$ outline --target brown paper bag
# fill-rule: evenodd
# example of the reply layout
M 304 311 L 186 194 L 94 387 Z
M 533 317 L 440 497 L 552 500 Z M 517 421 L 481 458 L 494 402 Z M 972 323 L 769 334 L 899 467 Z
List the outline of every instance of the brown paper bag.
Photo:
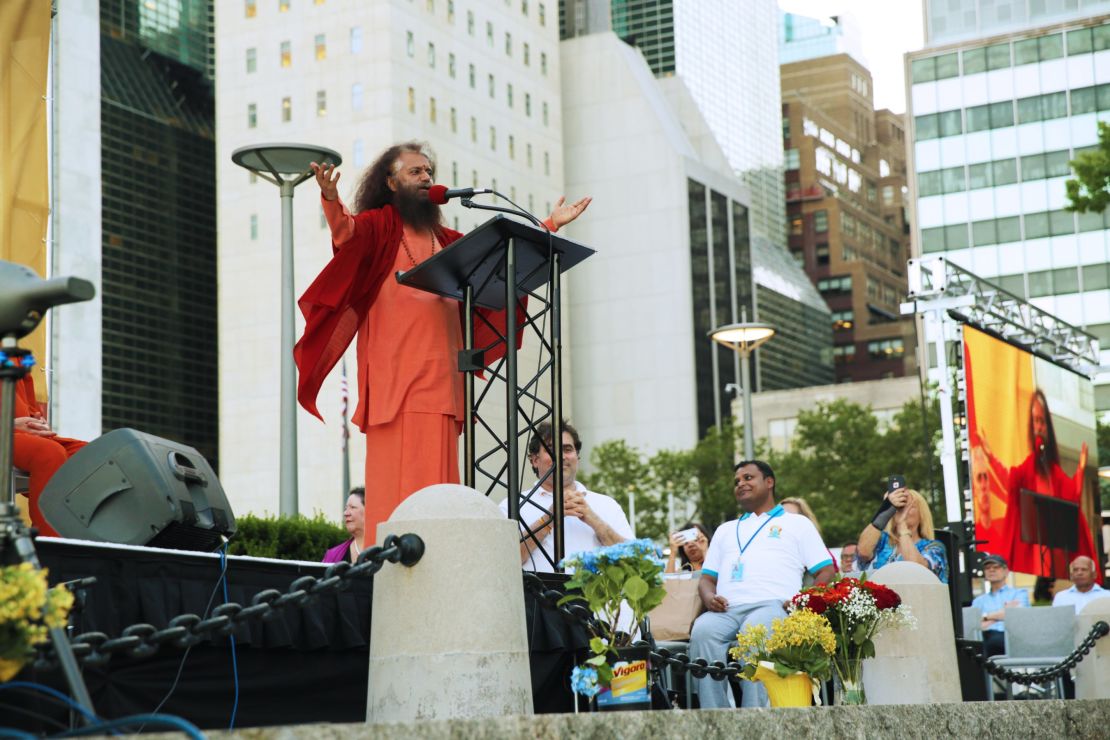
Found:
M 701 574 L 695 574 L 690 578 L 668 578 L 664 580 L 664 587 L 667 592 L 663 602 L 649 613 L 651 631 L 655 640 L 689 640 L 693 620 L 702 612 L 702 604 L 697 589 Z

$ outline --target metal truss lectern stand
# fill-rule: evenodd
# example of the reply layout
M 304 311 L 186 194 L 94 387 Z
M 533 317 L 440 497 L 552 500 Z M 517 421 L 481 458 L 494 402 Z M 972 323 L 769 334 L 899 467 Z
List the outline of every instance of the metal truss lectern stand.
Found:
M 506 490 L 509 518 L 521 521 L 522 542 L 530 539 L 536 544 L 536 556 L 549 560 L 556 569 L 563 556 L 563 497 L 554 495 L 551 509 L 531 501 L 538 485 L 522 494 L 521 446 L 544 420 L 554 427 L 550 452 L 552 459 L 562 461 L 561 273 L 593 254 L 592 249 L 537 228 L 498 215 L 411 270 L 396 275 L 401 284 L 461 301 L 463 310 L 464 348 L 459 357 L 459 371 L 466 373 L 463 470 L 464 484 L 489 495 L 501 487 Z M 555 552 L 548 554 L 538 547 L 541 542 L 520 510 L 528 502 L 553 517 Z M 538 341 L 539 357 L 534 374 L 521 373 L 517 335 L 531 335 Z M 505 388 L 505 418 L 503 430 L 489 420 L 500 413 L 482 414 L 498 382 Z M 553 491 L 562 491 L 562 464 L 554 464 L 541 483 L 550 477 Z M 492 440 L 487 450 L 476 450 L 479 425 Z M 545 380 L 550 384 L 550 402 L 543 400 L 540 391 Z M 482 390 L 476 395 L 476 374 L 487 377 Z M 485 359 L 503 346 L 505 352 L 495 362 Z

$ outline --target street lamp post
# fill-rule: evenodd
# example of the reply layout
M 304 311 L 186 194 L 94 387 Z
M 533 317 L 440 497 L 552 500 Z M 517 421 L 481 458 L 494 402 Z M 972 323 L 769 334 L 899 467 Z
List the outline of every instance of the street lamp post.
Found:
M 744 459 L 751 460 L 754 456 L 754 438 L 752 420 L 750 371 L 749 366 L 750 357 L 754 349 L 772 338 L 776 330 L 767 324 L 744 321 L 723 326 L 708 332 L 711 339 L 732 349 L 740 354 L 744 413 Z
M 279 143 L 246 146 L 236 149 L 231 156 L 233 163 L 280 187 L 282 224 L 281 281 L 281 324 L 279 509 L 282 516 L 296 516 L 298 511 L 296 400 L 296 376 L 293 357 L 295 323 L 293 237 L 293 216 L 292 201 L 295 187 L 313 175 L 310 163 L 338 165 L 343 161 L 338 153 L 328 148 L 311 145 Z

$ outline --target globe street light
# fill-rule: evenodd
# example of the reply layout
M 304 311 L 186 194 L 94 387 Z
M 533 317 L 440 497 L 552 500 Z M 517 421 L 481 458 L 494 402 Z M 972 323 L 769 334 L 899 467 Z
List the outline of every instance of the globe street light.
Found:
M 247 146 L 236 149 L 231 156 L 233 162 L 260 177 L 280 187 L 282 223 L 281 280 L 281 353 L 279 509 L 282 516 L 294 516 L 298 514 L 296 400 L 296 377 L 293 356 L 295 323 L 294 308 L 293 214 L 292 201 L 295 187 L 314 175 L 309 163 L 339 165 L 342 160 L 338 153 L 330 149 L 313 145 L 280 143 Z
M 749 361 L 752 351 L 757 347 L 771 339 L 775 333 L 775 329 L 767 324 L 744 321 L 723 326 L 709 332 L 709 338 L 732 349 L 740 354 L 744 413 L 744 459 L 749 460 L 754 458 L 754 439 L 752 423 L 751 395 Z

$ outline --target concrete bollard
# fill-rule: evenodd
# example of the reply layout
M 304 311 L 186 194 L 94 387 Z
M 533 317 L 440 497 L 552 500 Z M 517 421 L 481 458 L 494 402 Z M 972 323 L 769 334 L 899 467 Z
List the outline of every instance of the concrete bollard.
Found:
M 911 609 L 917 623 L 916 630 L 902 629 L 882 633 L 875 639 L 876 657 L 865 661 L 863 667 L 863 681 L 868 704 L 926 704 L 962 701 L 954 633 L 948 588 L 928 569 L 915 563 L 894 562 L 869 575 L 869 579 L 892 588 Z
M 421 560 L 411 568 L 389 563 L 375 576 L 371 621 L 367 721 L 372 723 L 532 714 L 533 708 L 517 525 L 505 518 L 496 504 L 472 489 L 459 485 L 442 484 L 423 488 L 400 504 L 387 522 L 379 524 L 376 542 L 381 544 L 387 535 L 413 532 L 423 538 L 426 550 Z
M 1094 647 L 1075 668 L 1076 684 L 1076 699 L 1103 699 L 1110 698 L 1110 635 L 1097 640 Z M 1087 635 L 1095 623 L 1100 620 L 1110 623 L 1110 598 L 1101 598 L 1088 603 L 1077 616 L 1075 642 L 1077 646 Z

